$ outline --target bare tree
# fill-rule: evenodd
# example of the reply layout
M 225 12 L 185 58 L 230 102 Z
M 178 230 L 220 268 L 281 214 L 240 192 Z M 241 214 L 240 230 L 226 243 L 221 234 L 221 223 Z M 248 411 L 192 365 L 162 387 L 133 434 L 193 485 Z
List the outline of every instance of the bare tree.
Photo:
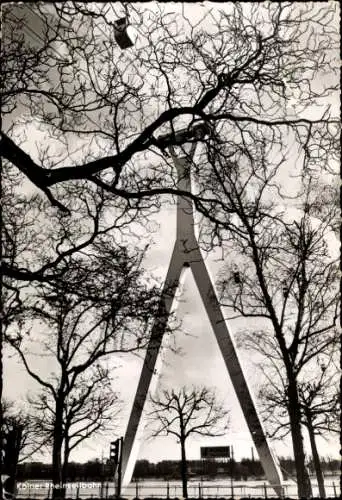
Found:
M 324 365 L 320 366 L 322 372 L 320 376 L 316 377 L 310 381 L 304 383 L 299 387 L 301 408 L 303 413 L 303 424 L 307 429 L 309 436 L 314 466 L 318 483 L 319 491 L 319 495 L 322 499 L 326 497 L 323 475 L 316 440 L 317 435 L 325 435 L 326 432 L 338 434 L 340 431 L 339 421 L 340 401 L 340 394 L 337 383 L 337 369 L 329 376 L 325 376 L 327 367 Z
M 14 187 L 19 176 L 13 176 L 13 170 L 8 168 L 5 173 L 7 181 L 6 186 L 5 210 L 3 214 L 6 230 L 2 243 L 4 262 L 10 263 L 15 260 L 22 270 L 28 265 L 40 267 L 44 274 L 43 279 L 21 280 L 19 275 L 6 276 L 3 280 L 2 311 L 2 331 L 5 340 L 20 350 L 30 339 L 34 342 L 30 345 L 37 352 L 41 343 L 51 350 L 57 329 L 62 336 L 62 318 L 49 318 L 49 308 L 57 306 L 63 298 L 72 297 L 71 303 L 64 303 L 64 314 L 74 321 L 78 331 L 88 319 L 87 327 L 84 331 L 91 339 L 93 334 L 91 328 L 98 319 L 97 327 L 101 329 L 101 309 L 103 324 L 107 324 L 108 339 L 118 327 L 123 339 L 116 337 L 115 351 L 138 347 L 143 347 L 149 323 L 148 315 L 153 316 L 153 305 L 157 304 L 159 293 L 147 275 L 143 282 L 141 264 L 144 252 L 139 249 L 126 250 L 127 236 L 132 244 L 137 236 L 129 226 L 135 217 L 133 208 L 131 213 L 128 207 L 123 207 L 115 201 L 111 203 L 97 190 L 83 190 L 78 199 L 78 211 L 68 218 L 64 218 L 58 213 L 49 213 L 49 208 L 36 197 L 20 196 Z M 70 450 L 69 443 L 101 429 L 96 425 L 108 422 L 109 409 L 114 397 L 105 390 L 101 393 L 79 394 L 79 400 L 83 402 L 72 419 L 80 419 L 78 428 L 69 429 L 64 442 L 64 468 L 61 474 L 65 477 Z M 31 327 L 33 318 L 39 332 L 39 322 L 54 323 L 52 330 L 45 329 L 46 337 L 39 337 Z M 130 318 L 141 335 L 136 344 L 132 341 L 135 333 L 121 328 Z M 61 359 L 71 355 L 71 350 L 63 351 L 64 347 L 55 345 L 55 355 Z M 102 369 L 92 381 L 96 384 L 105 384 L 106 374 Z M 82 432 L 80 415 L 84 413 L 84 428 Z M 110 211 L 110 217 L 108 225 L 103 224 L 103 218 L 108 217 Z M 145 323 L 142 329 L 137 318 L 141 312 L 140 319 Z M 82 386 L 79 374 L 74 382 Z M 66 421 L 75 410 L 70 408 Z M 118 317 L 119 309 L 125 317 Z M 139 231 L 138 220 L 134 230 Z M 48 242 L 42 251 L 43 241 Z M 95 413 L 96 403 L 101 404 Z M 135 294 L 132 301 L 129 293 Z M 78 345 L 77 354 L 82 354 Z M 86 424 L 86 409 L 89 417 Z M 51 393 L 47 405 L 51 403 Z M 68 332 L 72 337 L 72 328 Z M 41 437 L 47 437 L 47 431 Z M 104 350 L 109 350 L 105 343 Z M 98 295 L 102 288 L 102 296 Z
M 20 429 L 20 438 L 18 441 L 18 463 L 20 463 L 35 455 L 41 448 L 44 444 L 44 440 L 41 440 L 38 435 L 34 421 L 26 410 L 17 407 L 14 402 L 7 400 L 3 400 L 4 418 L 4 426 L 5 432 L 14 428 Z
M 65 490 L 59 486 L 65 484 L 69 454 L 78 444 L 106 426 L 117 412 L 117 397 L 112 393 L 110 383 L 110 371 L 105 362 L 109 355 L 133 351 L 144 347 L 148 341 L 150 325 L 158 303 L 158 290 L 148 285 L 141 275 L 141 255 L 130 253 L 124 248 L 113 248 L 112 243 L 103 239 L 88 250 L 89 255 L 70 264 L 69 271 L 63 275 L 63 279 L 37 289 L 34 303 L 27 312 L 31 320 L 31 326 L 27 325 L 19 334 L 14 327 L 7 335 L 7 340 L 15 350 L 28 373 L 41 387 L 42 391 L 39 398 L 35 399 L 34 407 L 39 410 L 38 422 L 44 438 L 50 438 L 52 453 L 54 498 L 64 497 Z M 34 353 L 45 356 L 51 361 L 51 373 L 47 375 L 37 372 L 30 356 Z
M 181 449 L 181 472 L 183 495 L 184 499 L 188 497 L 187 489 L 188 473 L 187 475 L 186 441 L 188 437 L 192 435 L 211 436 L 211 437 L 224 435 L 228 427 L 228 411 L 224 410 L 223 404 L 218 401 L 214 391 L 206 387 L 200 388 L 193 387 L 191 388 L 184 387 L 178 391 L 172 390 L 163 390 L 159 396 L 150 398 L 153 404 L 153 410 L 149 413 L 150 420 L 156 424 L 153 430 L 152 436 L 174 435 L 179 441 Z
M 318 483 L 320 497 L 325 498 L 324 480 L 315 436 L 324 436 L 339 433 L 339 406 L 338 371 L 334 359 L 337 353 L 330 349 L 328 349 L 312 360 L 300 373 L 297 380 L 301 422 L 308 432 L 315 471 Z M 242 334 L 242 344 L 263 357 L 262 362 L 256 362 L 257 368 L 262 372 L 265 382 L 261 387 L 259 393 L 259 398 L 262 404 L 262 415 L 267 425 L 268 435 L 281 440 L 291 432 L 291 423 L 289 417 L 290 413 L 287 380 L 281 353 L 276 341 L 270 332 L 265 331 L 261 332 L 249 332 Z
M 301 195 L 296 196 L 297 213 L 293 222 L 277 200 L 276 195 L 268 197 L 277 190 L 276 176 L 279 166 L 267 166 L 264 155 L 258 162 L 256 154 L 250 161 L 251 177 L 247 177 L 248 171 L 238 170 L 237 164 L 226 158 L 226 169 L 232 173 L 224 178 L 228 205 L 234 205 L 241 226 L 229 237 L 220 231 L 221 240 L 233 257 L 235 263 L 225 267 L 221 275 L 221 287 L 223 303 L 231 312 L 230 317 L 260 318 L 264 325 L 257 331 L 252 327 L 253 335 L 265 348 L 263 352 L 267 358 L 281 360 L 284 373 L 292 440 L 299 488 L 307 482 L 301 428 L 301 407 L 299 389 L 300 374 L 320 353 L 324 353 L 329 346 L 337 343 L 338 293 L 338 266 L 327 244 L 331 224 L 336 218 L 336 207 L 331 206 L 323 220 L 319 221 L 312 216 L 310 200 L 311 190 L 309 182 L 300 183 Z M 215 162 L 223 161 L 224 153 L 216 155 Z M 271 328 L 272 339 L 265 332 Z M 248 344 L 248 338 L 246 333 L 243 340 Z
M 199 120 L 205 120 L 211 125 L 223 123 L 229 127 L 233 145 L 238 146 L 241 130 L 251 124 L 263 126 L 280 139 L 292 132 L 299 149 L 310 151 L 311 160 L 304 163 L 307 168 L 320 151 L 326 153 L 327 146 L 338 138 L 338 120 L 331 119 L 327 109 L 314 120 L 308 119 L 304 112 L 315 104 L 315 99 L 333 95 L 335 40 L 338 45 L 338 34 L 333 21 L 337 6 L 332 5 L 312 7 L 287 4 L 248 5 L 238 4 L 232 8 L 203 11 L 203 18 L 197 22 L 188 17 L 181 7 L 171 14 L 161 4 L 153 9 L 132 5 L 129 9 L 131 23 L 139 30 L 138 47 L 123 52 L 116 46 L 112 21 L 119 16 L 115 6 L 95 4 L 90 8 L 75 2 L 59 4 L 33 4 L 4 8 L 4 56 L 6 76 L 2 93 L 8 115 L 2 141 L 3 156 L 46 196 L 50 203 L 66 213 L 76 210 L 62 198 L 59 187 L 70 181 L 76 187 L 68 195 L 74 197 L 84 185 L 96 185 L 117 198 L 139 205 L 139 199 L 154 204 L 157 195 L 176 192 L 170 162 L 161 153 L 166 145 L 156 139 L 159 134 Z M 47 142 L 38 145 L 34 156 L 27 153 L 28 140 L 22 137 L 27 123 L 32 123 L 32 116 Z M 213 203 L 222 208 L 219 198 L 202 191 L 193 196 L 197 208 L 207 215 Z M 312 86 L 313 77 L 321 72 L 332 75 L 329 84 L 317 93 Z M 20 268 L 21 279 L 42 278 L 43 270 L 38 268 L 31 274 Z M 296 100 L 304 118 L 294 117 L 287 103 Z M 15 263 L 9 269 L 7 262 L 3 269 L 7 274 L 20 273 Z M 20 127 L 14 125 L 13 112 L 23 115 Z M 149 168 L 141 168 L 139 164 L 146 164 L 145 152 L 150 154 Z M 79 145 L 77 156 L 72 150 L 75 140 Z M 180 78 L 184 79 L 185 85 L 180 85 Z
M 8 402 L 3 401 L 2 405 L 3 413 L 2 426 L 0 430 L 1 434 L 1 452 L 3 464 L 3 473 L 9 476 L 5 482 L 5 491 L 10 495 L 14 495 L 16 488 L 17 465 L 18 465 L 20 451 L 22 447 L 24 423 L 22 419 L 18 419 L 14 415 L 10 415 Z M 1 477 L 1 482 L 4 480 Z
M 260 132 L 274 147 L 272 158 L 286 154 L 279 146 L 293 142 L 298 171 L 316 168 L 318 162 L 329 170 L 331 163 L 331 150 L 338 140 L 339 120 L 335 118 L 330 106 L 336 89 L 338 33 L 337 24 L 337 4 L 240 3 L 212 8 L 203 6 L 203 15 L 196 11 L 195 17 L 180 4 L 170 10 L 166 5 L 146 6 L 130 4 L 123 13 L 116 4 L 83 4 L 79 2 L 48 3 L 3 6 L 3 83 L 1 90 L 4 130 L 1 141 L 2 153 L 12 170 L 21 174 L 21 184 L 16 184 L 16 192 L 27 198 L 27 189 L 36 196 L 35 217 L 43 210 L 45 217 L 40 227 L 46 228 L 48 221 L 55 221 L 54 229 L 61 237 L 24 238 L 27 227 L 22 228 L 20 241 L 36 242 L 36 249 L 2 262 L 3 275 L 16 282 L 15 294 L 20 282 L 41 282 L 53 279 L 60 273 L 67 254 L 79 252 L 98 236 L 95 221 L 93 233 L 87 228 L 88 239 L 81 230 L 68 242 L 63 237 L 63 225 L 69 216 L 72 225 L 80 212 L 79 200 L 96 187 L 106 194 L 106 206 L 124 207 L 146 216 L 160 207 L 160 195 L 177 193 L 171 162 L 163 153 L 167 145 L 157 137 L 169 131 L 175 144 L 175 129 L 205 120 L 213 130 L 211 142 L 220 145 L 220 126 L 235 156 L 244 150 L 249 158 L 253 157 Z M 192 198 L 197 209 L 214 223 L 236 234 L 240 231 L 226 213 L 234 213 L 236 207 L 227 205 L 220 189 L 212 189 L 212 183 L 202 182 L 198 194 L 182 193 Z M 126 14 L 138 33 L 136 45 L 123 53 L 116 44 L 112 22 Z M 109 225 L 102 209 L 95 220 L 103 232 Z M 209 170 L 202 170 L 205 159 L 196 170 L 216 178 L 217 173 L 211 162 Z M 217 241 L 216 227 L 212 239 Z M 322 109 L 320 99 L 327 103 Z
M 6 482 L 6 491 L 11 494 L 15 494 L 16 488 L 17 467 L 19 463 L 33 456 L 40 449 L 44 442 L 37 434 L 34 422 L 26 412 L 18 408 L 12 401 L 4 400 L 2 404 L 3 412 L 3 424 L 1 430 L 1 453 L 3 454 L 4 466 L 3 472 L 10 477 Z
M 114 429 L 120 410 L 120 402 L 117 395 L 113 392 L 110 386 L 111 378 L 107 369 L 99 364 L 92 373 L 87 372 L 86 377 L 78 377 L 77 384 L 72 387 L 67 395 L 63 404 L 62 431 L 63 448 L 61 459 L 61 476 L 64 485 L 67 481 L 68 475 L 68 468 L 70 453 L 83 441 L 94 436 L 99 437 L 101 432 Z M 43 387 L 39 395 L 29 399 L 36 432 L 50 449 L 54 438 L 54 432 L 56 421 L 56 406 L 53 396 Z

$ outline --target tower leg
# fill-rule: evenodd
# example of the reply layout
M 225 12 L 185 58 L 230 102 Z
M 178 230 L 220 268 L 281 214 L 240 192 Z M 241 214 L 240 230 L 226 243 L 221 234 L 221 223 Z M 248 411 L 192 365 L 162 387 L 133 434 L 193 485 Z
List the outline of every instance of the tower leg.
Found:
M 139 435 L 143 427 L 141 419 L 148 391 L 154 392 L 154 385 L 158 379 L 155 371 L 159 353 L 176 292 L 185 265 L 190 264 L 199 291 L 214 332 L 225 363 L 265 472 L 268 479 L 278 496 L 282 495 L 282 476 L 270 449 L 260 421 L 239 360 L 235 346 L 222 313 L 215 288 L 205 265 L 195 234 L 195 226 L 192 203 L 189 199 L 178 197 L 177 208 L 177 237 L 160 302 L 159 313 L 154 323 L 133 405 L 124 441 L 123 452 L 123 485 L 130 483 L 139 446 Z M 170 146 L 170 152 L 178 173 L 178 186 L 180 190 L 191 192 L 190 169 L 196 146 L 192 144 L 190 151 L 186 156 L 180 158 L 176 156 L 174 148 Z
M 153 393 L 155 388 L 158 376 L 156 368 L 157 361 L 161 363 L 160 350 L 162 342 L 174 301 L 175 295 L 184 270 L 184 258 L 175 245 L 162 293 L 160 300 L 158 313 L 153 325 L 149 342 L 133 405 L 124 439 L 122 460 L 123 480 L 123 486 L 126 486 L 130 482 L 140 445 L 139 435 L 143 429 L 142 415 L 148 392 Z
M 282 493 L 281 483 L 282 475 L 269 447 L 264 430 L 261 423 L 241 366 L 234 343 L 225 320 L 218 300 L 216 291 L 199 249 L 191 252 L 190 266 L 197 286 L 217 340 L 220 349 L 248 426 L 267 478 L 279 497 Z

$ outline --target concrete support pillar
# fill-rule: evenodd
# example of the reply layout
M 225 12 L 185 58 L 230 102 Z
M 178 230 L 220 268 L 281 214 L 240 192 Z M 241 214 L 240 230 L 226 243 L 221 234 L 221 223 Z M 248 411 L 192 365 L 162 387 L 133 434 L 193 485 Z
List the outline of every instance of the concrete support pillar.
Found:
M 257 451 L 268 480 L 279 497 L 282 493 L 282 477 L 280 469 L 271 451 L 240 363 L 235 345 L 223 315 L 213 281 L 205 264 L 198 242 L 195 230 L 194 212 L 191 200 L 179 196 L 177 203 L 177 226 L 176 239 L 160 302 L 159 312 L 154 324 L 132 409 L 124 441 L 123 452 L 123 486 L 127 485 L 131 479 L 138 452 L 140 439 L 143 428 L 143 411 L 148 393 L 154 393 L 158 375 L 157 362 L 161 362 L 161 346 L 169 315 L 173 306 L 175 295 L 185 268 L 191 268 L 196 284 L 198 288 L 225 363 L 228 372 L 231 379 Z M 196 145 L 192 144 L 190 152 L 180 157 L 176 155 L 174 149 L 170 146 L 170 151 L 178 176 L 178 186 L 180 190 L 191 192 L 191 163 L 194 156 Z

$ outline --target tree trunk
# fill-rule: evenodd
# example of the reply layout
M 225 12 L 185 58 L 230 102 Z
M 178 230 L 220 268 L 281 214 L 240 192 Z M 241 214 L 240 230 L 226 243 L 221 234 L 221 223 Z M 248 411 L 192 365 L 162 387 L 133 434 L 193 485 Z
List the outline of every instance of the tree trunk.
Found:
M 62 462 L 61 458 L 63 439 L 63 404 L 61 399 L 56 401 L 56 411 L 54 427 L 53 440 L 52 465 L 52 473 L 53 491 L 52 500 L 60 500 L 65 498 L 65 490 L 62 477 Z
M 0 462 L 0 498 L 3 498 L 3 488 L 1 478 L 4 472 L 3 453 L 3 447 L 4 443 L 2 442 L 3 424 L 3 329 L 0 325 L 0 429 L 1 439 Z M 1 301 L 1 308 L 3 307 L 3 303 Z M 2 223 L 1 226 L 2 228 Z
M 298 498 L 312 498 L 312 490 L 309 476 L 305 464 L 305 458 L 301 425 L 301 410 L 298 398 L 298 394 L 296 380 L 289 381 L 288 393 L 289 407 L 289 415 L 290 419 L 291 433 L 296 471 L 298 494 Z
M 315 471 L 318 484 L 319 492 L 319 498 L 326 498 L 326 494 L 325 490 L 324 481 L 321 465 L 316 444 L 314 430 L 310 413 L 310 409 L 306 409 L 306 413 L 307 425 L 312 453 Z
M 185 438 L 181 437 L 180 441 L 181 447 L 181 468 L 182 488 L 182 494 L 185 499 L 188 497 L 187 488 L 188 475 L 187 472 L 187 464 L 185 446 Z
M 14 497 L 16 490 L 16 485 L 17 467 L 22 439 L 22 426 L 17 424 L 13 423 L 10 430 L 7 430 L 6 435 L 6 444 L 4 447 L 5 457 L 5 461 L 3 465 L 3 473 L 9 476 L 6 480 L 2 486 L 3 491 Z
M 69 440 L 67 434 L 67 430 L 64 436 L 64 456 L 62 468 L 62 483 L 65 485 L 67 482 L 67 476 L 68 462 L 70 453 L 69 446 Z
M 16 491 L 17 473 L 19 457 L 22 441 L 23 426 L 19 425 L 14 427 L 13 432 L 14 437 L 13 442 L 13 452 L 12 461 L 11 461 L 9 474 L 11 479 L 12 484 L 12 488 L 10 489 L 10 493 L 12 493 L 15 499 Z

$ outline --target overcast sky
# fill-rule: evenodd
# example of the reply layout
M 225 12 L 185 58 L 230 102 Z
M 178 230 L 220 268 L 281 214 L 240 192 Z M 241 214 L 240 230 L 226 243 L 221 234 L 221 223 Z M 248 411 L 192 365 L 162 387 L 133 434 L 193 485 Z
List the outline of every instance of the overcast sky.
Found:
M 230 427 L 226 436 L 218 438 L 200 438 L 188 441 L 188 458 L 195 459 L 200 457 L 200 445 L 233 445 L 235 458 L 251 457 L 252 441 L 212 330 L 190 271 L 186 277 L 182 299 L 178 307 L 178 316 L 182 321 L 182 330 L 177 333 L 176 344 L 182 351 L 182 355 L 177 355 L 168 350 L 166 354 L 160 384 L 175 387 L 186 385 L 205 385 L 217 388 L 218 395 L 224 399 L 230 412 Z M 116 371 L 117 378 L 115 384 L 124 403 L 121 417 L 116 435 L 109 435 L 100 439 L 96 438 L 81 446 L 72 454 L 71 459 L 82 461 L 101 457 L 102 452 L 106 458 L 109 453 L 109 442 L 119 435 L 123 435 L 132 404 L 142 365 L 142 359 L 135 356 L 128 356 L 113 360 L 114 366 L 119 362 L 120 366 Z M 146 267 L 155 272 L 161 279 L 165 276 L 173 247 L 175 235 L 176 207 L 165 206 L 158 217 L 159 229 L 153 236 L 154 242 L 150 249 L 146 262 Z M 35 391 L 36 385 L 18 362 L 17 357 L 7 358 L 5 365 L 5 394 L 19 401 L 24 401 L 27 393 Z M 180 455 L 179 445 L 171 438 L 156 438 L 151 441 L 143 441 L 138 458 L 146 458 L 154 462 L 165 459 L 179 459 Z M 260 381 L 250 353 L 240 352 L 247 379 L 255 396 L 257 392 Z M 215 5 L 207 3 L 206 11 L 204 4 L 189 5 L 185 6 L 185 15 L 191 15 L 193 23 L 207 12 L 208 16 L 205 23 L 211 24 L 208 8 Z M 318 438 L 320 454 L 327 456 L 337 456 L 339 451 L 338 441 L 325 441 Z M 277 455 L 290 456 L 292 453 L 290 439 L 271 443 Z M 219 252 L 210 255 L 206 261 L 214 276 L 223 264 Z M 49 374 L 48 360 L 37 356 L 35 362 L 37 367 Z M 244 326 L 244 320 L 235 320 L 228 325 L 232 334 Z M 167 8 L 180 10 L 182 6 L 170 3 Z M 332 236 L 331 245 L 337 249 L 337 239 Z M 310 455 L 308 443 L 305 435 L 306 449 Z M 26 147 L 27 152 L 33 154 L 34 143 L 31 150 Z M 35 140 L 40 138 L 36 133 Z

